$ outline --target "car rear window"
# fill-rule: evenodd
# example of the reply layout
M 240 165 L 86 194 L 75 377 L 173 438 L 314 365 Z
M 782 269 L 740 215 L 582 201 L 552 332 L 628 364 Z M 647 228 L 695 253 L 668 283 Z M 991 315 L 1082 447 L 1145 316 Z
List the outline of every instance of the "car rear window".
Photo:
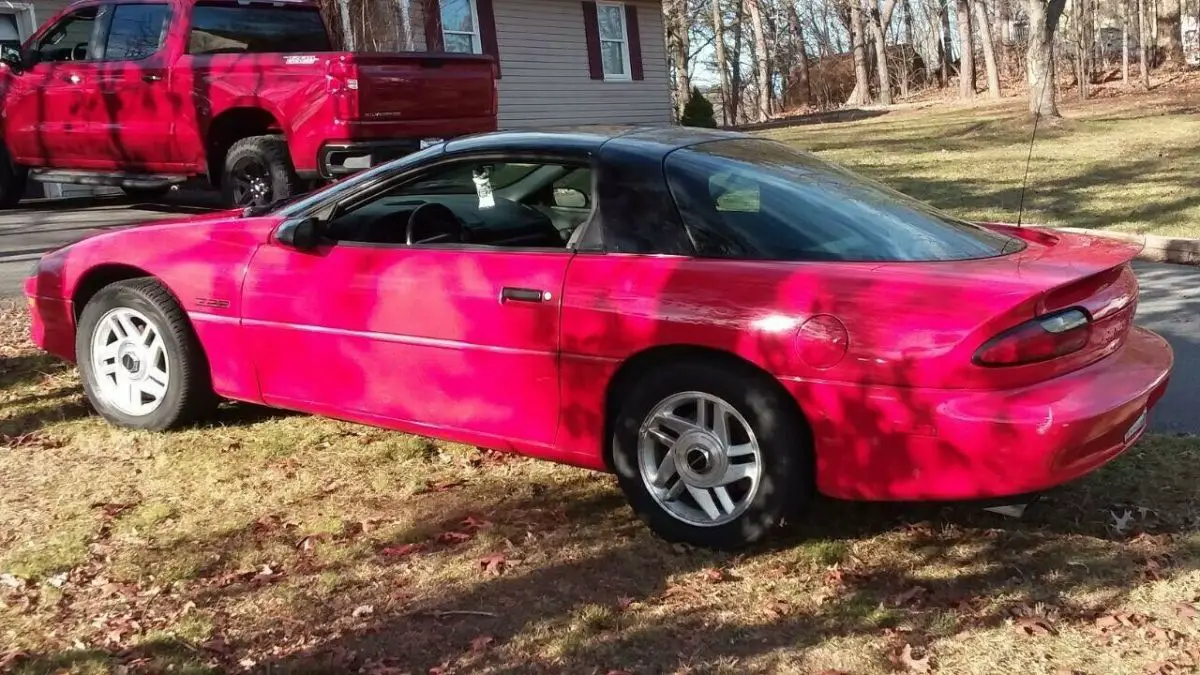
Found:
M 930 206 L 838 166 L 776 142 L 752 139 L 709 141 L 668 154 L 665 165 L 667 182 L 701 256 L 747 259 L 850 261 L 943 261 L 994 257 L 1023 249 L 1022 241 L 950 216 Z
M 323 20 L 318 9 L 314 7 L 295 7 L 262 5 L 200 4 L 194 7 L 188 50 L 190 54 L 292 53 L 303 52 L 328 52 L 333 48 Z

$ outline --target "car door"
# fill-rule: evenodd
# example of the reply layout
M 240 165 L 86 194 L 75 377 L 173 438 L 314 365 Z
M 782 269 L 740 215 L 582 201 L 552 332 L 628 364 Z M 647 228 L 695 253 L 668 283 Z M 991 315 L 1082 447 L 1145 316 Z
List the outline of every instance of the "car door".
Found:
M 25 70 L 11 79 L 10 89 L 5 98 L 5 139 L 14 158 L 22 164 L 77 169 L 79 159 L 85 155 L 86 143 L 81 142 L 90 122 L 89 116 L 97 100 L 94 55 L 97 49 L 98 9 L 95 5 L 78 8 L 64 15 L 35 36 L 22 57 L 28 66 Z
M 89 146 L 87 165 L 91 168 L 135 172 L 171 170 L 175 165 L 173 132 L 180 113 L 179 102 L 171 95 L 170 58 L 164 46 L 170 25 L 171 5 L 165 1 L 154 3 L 114 3 L 101 8 L 102 48 L 99 53 L 95 77 L 96 96 L 89 102 L 96 107 L 88 112 L 89 125 L 81 140 Z
M 265 403 L 381 423 L 478 444 L 536 453 L 552 449 L 559 420 L 558 346 L 562 288 L 571 256 L 551 220 L 534 209 L 506 199 L 504 190 L 526 167 L 489 161 L 494 179 L 476 182 L 475 165 L 466 160 L 408 180 L 329 222 L 329 239 L 314 250 L 302 251 L 274 242 L 263 246 L 251 264 L 244 287 L 244 324 L 251 346 Z M 471 227 L 471 244 L 397 243 L 415 206 L 429 202 L 446 204 Z

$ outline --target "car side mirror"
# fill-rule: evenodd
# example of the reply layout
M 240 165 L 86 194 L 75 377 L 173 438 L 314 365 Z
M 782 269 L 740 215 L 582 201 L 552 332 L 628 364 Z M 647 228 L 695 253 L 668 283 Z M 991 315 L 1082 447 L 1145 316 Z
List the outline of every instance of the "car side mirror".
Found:
M 307 217 L 286 221 L 277 229 L 276 238 L 283 245 L 299 250 L 311 250 L 317 247 L 321 241 L 324 233 L 324 225 L 320 219 L 313 217 Z

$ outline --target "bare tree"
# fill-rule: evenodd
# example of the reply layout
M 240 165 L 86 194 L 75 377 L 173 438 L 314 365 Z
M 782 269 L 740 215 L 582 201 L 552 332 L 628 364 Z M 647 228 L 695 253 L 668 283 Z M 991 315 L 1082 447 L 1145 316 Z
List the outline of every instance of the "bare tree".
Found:
M 940 14 L 942 25 L 941 29 L 942 37 L 942 60 L 943 76 L 942 87 L 948 86 L 948 80 L 951 72 L 952 52 L 952 37 L 949 17 L 951 0 L 939 0 L 941 9 Z
M 976 92 L 975 85 L 974 50 L 972 36 L 972 25 L 968 0 L 956 0 L 956 13 L 960 50 L 960 63 L 959 67 L 960 93 L 960 98 L 973 98 Z
M 849 9 L 850 27 L 855 73 L 855 86 L 847 102 L 848 105 L 865 105 L 869 99 L 869 77 L 868 73 L 864 31 L 864 22 L 862 13 L 861 0 L 849 0 Z
M 993 41 L 986 0 L 972 0 L 978 22 L 981 42 L 987 76 L 989 97 L 998 100 L 1001 96 L 999 71 L 997 65 L 995 46 Z
M 802 105 L 810 105 L 812 100 L 810 77 L 810 71 L 804 37 L 803 28 L 794 2 L 789 2 L 787 7 L 789 27 L 795 42 L 793 58 L 797 65 L 797 81 L 794 88 Z
M 689 65 L 690 57 L 690 38 L 691 26 L 687 11 L 687 0 L 663 0 L 663 10 L 668 54 L 674 69 L 674 96 L 677 115 L 682 113 L 683 107 L 690 96 L 691 88 Z
M 1150 66 L 1150 32 L 1148 28 L 1148 18 L 1149 12 L 1147 6 L 1147 0 L 1138 0 L 1139 25 L 1140 67 L 1143 88 L 1147 90 L 1150 88 L 1149 70 Z
M 1072 19 L 1074 49 L 1074 72 L 1080 98 L 1086 100 L 1089 94 L 1086 68 L 1085 64 L 1087 51 L 1084 34 L 1083 0 L 1071 0 L 1072 11 L 1073 15 Z
M 772 88 L 766 33 L 759 0 L 743 0 L 749 10 L 754 38 L 754 46 L 757 65 L 756 74 L 758 85 L 758 109 L 755 117 L 760 121 L 766 121 L 771 114 Z
M 1163 0 L 1162 5 L 1157 14 L 1156 20 L 1158 32 L 1156 38 L 1159 47 L 1163 49 L 1166 62 L 1175 67 L 1181 68 L 1185 66 L 1185 61 L 1181 31 L 1181 0 Z
M 914 53 L 916 44 L 913 33 L 912 25 L 911 6 L 909 0 L 902 0 L 902 6 L 904 30 L 905 34 L 905 48 L 901 50 L 902 57 L 903 61 L 901 69 L 901 95 L 906 98 L 909 94 L 911 65 L 912 65 L 910 54 Z
M 897 0 L 884 0 L 881 8 L 872 1 L 872 6 L 868 15 L 868 20 L 873 40 L 876 58 L 877 73 L 879 80 L 879 102 L 884 105 L 892 105 L 892 96 L 886 49 L 886 30 L 890 24 Z
M 1030 90 L 1030 99 L 1029 110 L 1031 114 L 1054 118 L 1060 117 L 1056 104 L 1056 95 L 1054 83 L 1054 67 L 1053 44 L 1054 34 L 1067 0 L 1028 0 L 1027 5 L 1029 32 L 1026 59 L 1027 77 Z
M 1129 63 L 1130 51 L 1129 28 L 1130 19 L 1129 14 L 1129 0 L 1121 0 L 1122 40 L 1122 82 L 1125 87 L 1129 87 Z
M 734 94 L 729 87 L 731 87 L 725 47 L 724 20 L 720 0 L 711 0 L 714 37 L 714 43 L 716 66 L 719 73 L 722 100 L 721 104 L 723 126 L 736 123 L 730 113 L 731 109 L 736 113 L 736 106 L 733 102 Z

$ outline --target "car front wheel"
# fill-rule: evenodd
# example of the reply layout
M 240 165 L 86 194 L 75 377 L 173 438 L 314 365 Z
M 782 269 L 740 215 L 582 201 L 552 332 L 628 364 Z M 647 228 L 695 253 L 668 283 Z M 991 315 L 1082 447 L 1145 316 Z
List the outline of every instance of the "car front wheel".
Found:
M 176 427 L 201 417 L 215 405 L 216 397 L 212 392 L 206 360 L 183 311 L 168 291 L 154 279 L 141 278 L 116 282 L 101 289 L 86 305 L 80 317 L 76 341 L 76 354 L 86 396 L 97 412 L 114 424 L 138 429 L 159 430 Z
M 665 539 L 716 549 L 738 549 L 763 538 L 786 517 L 806 505 L 812 495 L 813 471 L 808 435 L 796 409 L 776 383 L 763 375 L 708 362 L 678 363 L 653 371 L 632 387 L 615 423 L 613 463 L 620 483 L 634 511 Z

